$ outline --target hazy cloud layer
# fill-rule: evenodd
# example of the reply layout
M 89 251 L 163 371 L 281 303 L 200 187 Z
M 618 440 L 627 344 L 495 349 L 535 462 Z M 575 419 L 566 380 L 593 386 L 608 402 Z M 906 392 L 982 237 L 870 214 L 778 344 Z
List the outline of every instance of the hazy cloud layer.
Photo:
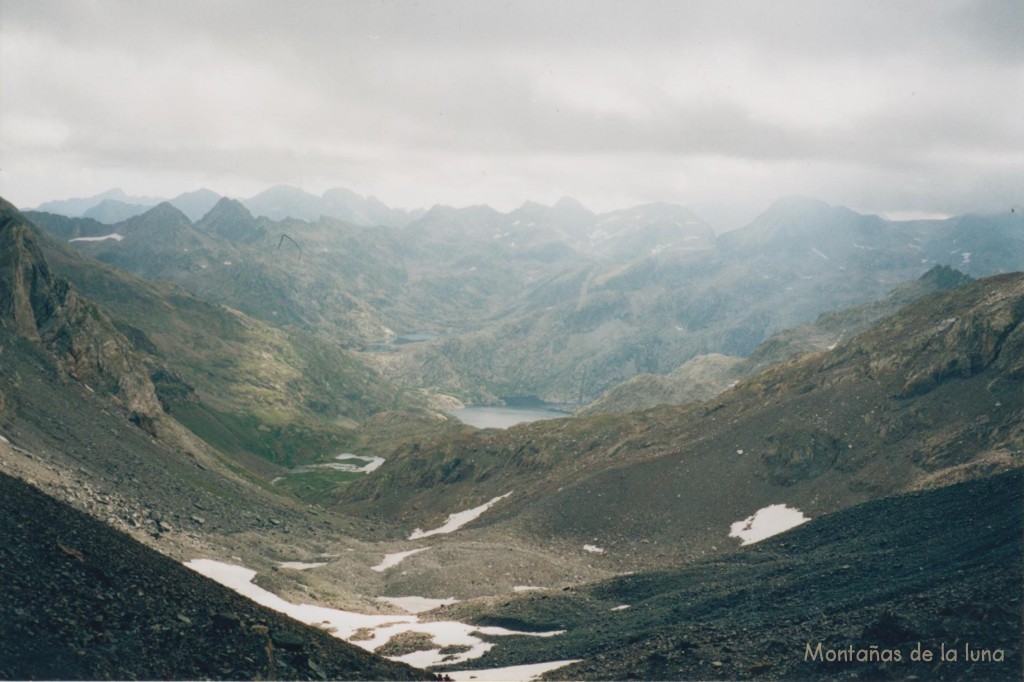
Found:
M 277 183 L 297 184 L 315 192 L 340 184 L 398 206 L 487 203 L 506 209 L 530 199 L 551 202 L 566 193 L 599 210 L 658 198 L 720 214 L 723 221 L 745 217 L 781 194 L 808 194 L 870 212 L 999 210 L 1019 201 L 1024 178 L 1024 2 L 685 2 L 169 2 L 0 0 L 0 192 L 21 206 L 121 186 L 131 193 L 171 195 L 202 186 L 243 196 Z

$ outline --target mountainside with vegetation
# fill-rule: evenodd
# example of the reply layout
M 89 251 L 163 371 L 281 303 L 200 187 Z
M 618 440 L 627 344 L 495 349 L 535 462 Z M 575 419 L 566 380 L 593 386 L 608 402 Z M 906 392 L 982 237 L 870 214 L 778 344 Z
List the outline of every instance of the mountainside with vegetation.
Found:
M 35 235 L 50 266 L 117 318 L 114 324 L 144 364 L 163 408 L 214 446 L 234 454 L 253 453 L 283 464 L 302 463 L 328 456 L 352 442 L 358 423 L 376 412 L 398 408 L 415 402 L 338 344 L 302 329 L 273 327 L 219 304 L 211 303 L 164 282 L 148 282 L 92 260 L 59 243 L 39 234 Z M 22 220 L 24 232 L 32 228 L 13 212 L 11 221 Z
M 196 223 L 166 203 L 113 226 L 41 213 L 28 214 L 36 223 L 98 259 L 145 278 L 174 281 L 194 294 L 226 304 L 262 321 L 328 334 L 350 347 L 369 351 L 366 359 L 403 387 L 453 395 L 467 402 L 498 402 L 505 397 L 533 395 L 554 402 L 584 404 L 638 374 L 665 374 L 703 354 L 747 355 L 769 336 L 833 310 L 874 300 L 937 265 L 953 266 L 974 277 L 1024 269 L 1024 219 L 1014 214 L 896 223 L 803 198 L 778 201 L 748 227 L 716 237 L 696 216 L 680 206 L 653 204 L 596 215 L 568 198 L 550 207 L 531 203 L 505 214 L 485 206 L 458 208 L 440 206 L 396 224 L 368 227 L 322 214 L 303 220 L 285 217 L 293 199 L 323 200 L 290 187 L 267 190 L 281 208 L 261 211 L 278 219 L 255 217 L 240 203 L 223 199 Z M 395 347 L 391 340 L 412 336 L 420 342 Z
M 761 508 L 781 501 L 814 516 L 939 480 L 950 480 L 1020 465 L 1024 444 L 1024 396 L 1019 389 L 1024 370 L 1024 275 L 1012 274 L 983 279 L 956 289 L 928 295 L 832 350 L 804 355 L 746 380 L 708 402 L 627 414 L 542 421 L 498 431 L 480 431 L 409 442 L 384 455 L 389 465 L 376 474 L 336 490 L 337 509 L 368 510 L 400 528 L 441 524 L 448 513 L 515 491 L 487 516 L 497 535 L 509 528 L 541 545 L 578 553 L 586 543 L 606 550 L 590 560 L 594 565 L 634 571 L 639 565 L 675 564 L 728 547 L 727 528 Z
M 632 378 L 608 391 L 597 400 L 576 412 L 581 416 L 605 413 L 622 413 L 646 409 L 664 404 L 679 405 L 711 398 L 740 380 L 804 353 L 830 350 L 873 324 L 926 294 L 965 285 L 972 279 L 947 266 L 935 266 L 917 280 L 900 285 L 883 299 L 823 313 L 813 322 L 778 332 L 761 343 L 745 358 L 715 354 L 697 356 L 666 375 L 643 374 Z

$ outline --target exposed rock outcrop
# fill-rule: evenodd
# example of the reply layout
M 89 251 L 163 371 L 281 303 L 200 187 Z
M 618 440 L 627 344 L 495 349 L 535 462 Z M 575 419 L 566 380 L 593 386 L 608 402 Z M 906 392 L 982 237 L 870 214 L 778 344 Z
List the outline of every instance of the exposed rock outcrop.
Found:
M 132 353 L 130 343 L 114 327 L 107 315 L 88 300 L 82 298 L 67 281 L 52 275 L 31 231 L 15 207 L 0 199 L 0 328 L 38 345 L 52 357 L 58 371 L 64 376 L 81 382 L 91 390 L 100 390 L 112 396 L 141 427 L 152 430 L 154 420 L 162 411 L 153 386 L 143 365 Z

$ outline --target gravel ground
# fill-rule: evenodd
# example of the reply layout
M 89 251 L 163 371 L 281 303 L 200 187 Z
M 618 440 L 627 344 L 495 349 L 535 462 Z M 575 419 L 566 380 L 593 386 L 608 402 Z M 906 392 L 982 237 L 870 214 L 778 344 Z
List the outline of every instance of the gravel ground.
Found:
M 49 497 L 21 481 L 0 474 L 0 496 L 4 501 L 0 522 L 0 679 L 431 679 L 424 672 L 380 658 L 257 605 L 208 580 L 63 503 Z

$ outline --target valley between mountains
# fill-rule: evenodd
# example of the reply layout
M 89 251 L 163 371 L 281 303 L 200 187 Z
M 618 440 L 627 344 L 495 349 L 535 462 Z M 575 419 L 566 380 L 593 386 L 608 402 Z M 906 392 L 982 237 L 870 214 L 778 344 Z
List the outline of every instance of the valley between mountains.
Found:
M 435 679 L 907 679 L 1019 679 L 1022 672 L 1024 373 L 1024 221 L 1018 213 L 896 222 L 803 198 L 781 199 L 745 228 L 717 235 L 687 208 L 657 203 L 597 215 L 572 199 L 502 213 L 486 206 L 402 211 L 342 189 L 316 196 L 281 186 L 241 202 L 204 190 L 142 206 L 113 193 L 25 210 L 0 204 L 0 481 L 6 505 L 0 520 L 0 677 L 7 679 Z M 450 414 L 465 406 L 557 406 L 565 416 L 500 428 L 475 429 Z M 914 647 L 957 652 L 955 659 L 911 660 Z

